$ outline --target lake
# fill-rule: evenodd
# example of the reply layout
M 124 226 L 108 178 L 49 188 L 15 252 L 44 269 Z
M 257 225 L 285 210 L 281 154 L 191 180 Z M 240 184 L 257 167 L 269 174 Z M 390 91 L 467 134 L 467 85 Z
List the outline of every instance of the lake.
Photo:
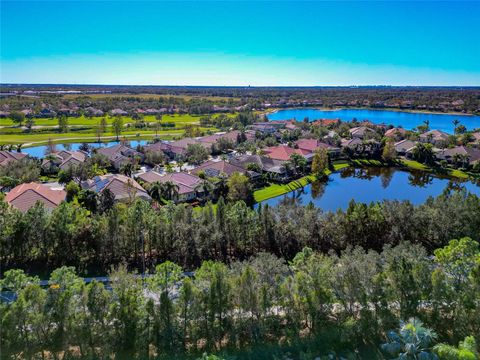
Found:
M 368 120 L 376 124 L 384 124 L 397 126 L 401 126 L 409 130 L 413 129 L 427 120 L 431 129 L 438 129 L 449 133 L 453 133 L 453 126 L 452 122 L 455 118 L 469 130 L 480 128 L 480 116 L 466 115 L 436 114 L 413 112 L 390 111 L 384 110 L 350 109 L 327 110 L 311 109 L 287 109 L 268 114 L 268 119 L 273 120 L 287 120 L 295 118 L 296 120 L 301 121 L 306 117 L 311 121 L 323 118 L 339 118 L 343 121 L 350 121 L 354 118 L 360 121 L 364 120 Z
M 35 146 L 37 147 L 22 148 L 22 153 L 25 153 L 31 156 L 40 158 L 45 156 L 46 151 L 48 146 Z M 57 152 L 65 149 L 70 150 L 78 150 L 83 143 L 71 143 L 69 144 L 57 144 L 55 145 Z M 117 144 L 120 142 L 114 141 L 110 142 L 94 143 L 88 143 L 89 146 L 95 148 L 112 146 Z M 134 148 L 138 145 L 143 145 L 147 144 L 147 140 L 136 140 L 134 141 L 129 141 L 130 146 L 134 147 Z
M 426 201 L 429 196 L 435 197 L 441 194 L 446 188 L 465 188 L 470 192 L 480 196 L 480 186 L 470 182 L 458 182 L 433 176 L 428 173 L 420 171 L 408 171 L 392 168 L 347 168 L 339 172 L 331 174 L 327 182 L 318 181 L 308 185 L 303 189 L 298 190 L 261 202 L 272 206 L 296 198 L 299 204 L 306 205 L 311 202 L 316 206 L 326 211 L 335 211 L 339 209 L 345 210 L 352 199 L 359 203 L 368 203 L 386 200 L 408 200 L 412 203 L 417 205 Z

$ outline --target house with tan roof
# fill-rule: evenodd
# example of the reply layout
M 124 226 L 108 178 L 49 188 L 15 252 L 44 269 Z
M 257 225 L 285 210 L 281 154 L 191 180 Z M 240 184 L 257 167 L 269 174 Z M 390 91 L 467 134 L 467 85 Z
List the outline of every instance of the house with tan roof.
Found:
M 138 175 L 137 178 L 150 185 L 155 182 L 165 183 L 170 182 L 174 184 L 178 187 L 178 202 L 190 201 L 195 199 L 199 196 L 201 196 L 201 192 L 197 189 L 201 184 L 203 180 L 195 175 L 182 172 L 171 173 L 165 174 L 161 174 L 155 171 L 149 171 Z
M 333 157 L 339 156 L 341 152 L 341 149 L 339 148 L 323 142 L 317 139 L 309 139 L 303 138 L 295 142 L 296 147 L 299 149 L 311 152 L 315 152 L 318 149 L 324 149 Z
M 397 128 L 392 128 L 387 130 L 384 134 L 384 136 L 394 140 L 399 141 L 405 138 L 406 134 L 406 130 L 404 128 L 396 127 Z
M 11 162 L 15 162 L 20 160 L 26 157 L 28 155 L 23 153 L 18 152 L 4 151 L 0 151 L 0 166 L 4 166 Z
M 114 168 L 118 170 L 125 164 L 129 162 L 134 162 L 136 158 L 143 160 L 144 156 L 143 154 L 121 143 L 116 145 L 108 147 L 96 149 L 97 153 L 101 154 L 108 158 Z
M 372 135 L 376 132 L 372 129 L 366 126 L 358 126 L 360 127 L 355 127 L 350 129 L 349 131 L 352 138 L 354 138 L 365 139 L 368 135 Z
M 448 143 L 449 138 L 449 134 L 443 131 L 439 130 L 431 130 L 429 131 L 419 135 L 419 141 L 423 143 L 430 143 L 436 146 L 437 147 L 445 147 Z
M 208 177 L 218 177 L 223 176 L 230 177 L 233 173 L 237 172 L 243 174 L 248 174 L 249 172 L 245 169 L 239 166 L 230 163 L 224 160 L 216 161 L 210 160 L 191 170 L 191 174 L 198 175 L 203 172 Z
M 480 161 L 480 151 L 479 149 L 463 146 L 455 146 L 457 147 L 449 148 L 445 149 L 438 152 L 436 154 L 437 159 L 441 160 L 445 160 L 449 163 L 454 163 L 457 161 L 462 160 L 459 162 L 464 162 L 465 164 L 472 165 L 479 161 Z
M 91 190 L 97 193 L 101 193 L 107 189 L 111 191 L 114 196 L 115 201 L 124 202 L 128 202 L 135 198 L 140 198 L 145 200 L 149 200 L 151 199 L 146 190 L 138 184 L 138 182 L 131 178 L 120 174 L 107 174 L 105 175 L 97 176 L 93 178 L 82 182 L 81 187 L 86 190 Z
M 403 156 L 410 158 L 413 154 L 413 150 L 416 146 L 418 142 L 406 139 L 398 142 L 394 143 L 394 147 L 398 155 Z
M 268 147 L 262 150 L 267 158 L 268 158 L 284 161 L 289 161 L 292 154 L 298 154 L 305 157 L 313 152 L 311 151 L 302 149 L 298 149 L 292 148 L 286 145 L 280 145 L 276 146 Z
M 25 212 L 32 207 L 38 202 L 42 203 L 47 210 L 52 210 L 58 206 L 61 202 L 65 200 L 66 194 L 64 190 L 55 189 L 44 184 L 32 182 L 30 183 L 25 183 L 17 186 L 10 191 L 5 197 L 5 201 L 12 206 L 23 212 Z
M 255 164 L 260 171 L 264 173 L 268 173 L 270 177 L 279 181 L 282 181 L 288 178 L 287 172 L 285 166 L 285 161 L 278 160 L 256 154 L 251 155 L 245 154 L 232 158 L 230 161 L 231 164 L 241 167 L 247 171 L 250 164 Z
M 76 166 L 80 164 L 85 162 L 87 158 L 87 153 L 83 151 L 75 151 L 61 150 L 63 151 L 56 152 L 51 154 L 47 157 L 43 159 L 42 165 L 41 165 L 43 169 L 48 169 L 53 166 L 57 167 L 62 170 L 66 170 L 69 166 Z

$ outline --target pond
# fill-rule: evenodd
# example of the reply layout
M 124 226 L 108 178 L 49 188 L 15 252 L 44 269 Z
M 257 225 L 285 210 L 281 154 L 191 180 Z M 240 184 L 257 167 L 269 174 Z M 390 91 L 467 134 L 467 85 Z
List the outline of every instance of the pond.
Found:
M 388 125 L 401 126 L 409 130 L 413 129 L 422 124 L 428 120 L 431 129 L 438 129 L 449 133 L 453 133 L 454 126 L 451 122 L 456 119 L 469 130 L 480 128 L 480 116 L 466 115 L 438 114 L 415 112 L 389 111 L 385 110 L 349 109 L 328 110 L 310 109 L 287 109 L 268 114 L 268 119 L 273 120 L 286 120 L 295 118 L 296 120 L 301 121 L 307 116 L 311 122 L 317 119 L 327 118 L 331 119 L 338 118 L 344 121 L 350 121 L 355 118 L 359 121 L 368 120 L 376 124 L 384 124 Z
M 22 148 L 22 153 L 25 153 L 31 156 L 40 158 L 45 156 L 47 148 L 47 146 L 35 146 L 37 147 Z M 78 150 L 83 143 L 71 143 L 69 144 L 56 144 L 55 147 L 58 152 L 65 149 L 70 150 Z M 95 148 L 112 146 L 117 144 L 120 142 L 114 141 L 110 142 L 94 143 L 88 143 L 89 146 Z M 145 140 L 136 140 L 134 141 L 129 141 L 130 146 L 134 147 L 134 148 L 138 145 L 144 145 L 148 142 Z
M 382 168 L 373 167 L 369 168 L 346 168 L 339 172 L 331 174 L 327 182 L 318 181 L 308 185 L 303 189 L 298 190 L 261 202 L 270 206 L 274 206 L 282 202 L 294 199 L 304 206 L 311 202 L 316 206 L 326 211 L 335 211 L 339 209 L 345 210 L 352 199 L 359 203 L 368 203 L 386 200 L 408 200 L 412 203 L 417 205 L 426 201 L 430 196 L 435 197 L 439 195 L 446 189 L 457 189 L 464 188 L 480 197 L 480 186 L 471 182 L 459 182 L 437 177 L 422 171 L 408 171 L 392 168 Z

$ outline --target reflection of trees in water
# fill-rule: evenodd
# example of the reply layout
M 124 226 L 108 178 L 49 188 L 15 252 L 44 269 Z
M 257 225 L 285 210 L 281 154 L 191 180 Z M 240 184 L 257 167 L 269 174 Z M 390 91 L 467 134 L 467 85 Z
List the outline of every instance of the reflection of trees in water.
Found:
M 287 206 L 300 205 L 301 203 L 300 198 L 296 195 L 296 191 L 292 193 L 292 196 L 289 196 L 289 194 L 287 194 L 280 200 L 279 205 L 282 206 Z
M 326 190 L 326 185 L 328 184 L 324 181 L 315 181 L 311 183 L 311 195 L 313 199 L 321 198 L 324 194 Z
M 418 187 L 422 187 L 422 188 L 432 184 L 433 180 L 433 179 L 432 175 L 426 172 L 422 171 L 411 171 L 408 177 L 409 183 L 410 185 Z
M 340 173 L 340 177 L 343 178 L 354 177 L 363 180 L 371 180 L 376 177 L 381 177 L 381 181 L 383 188 L 387 188 L 390 184 L 390 183 L 393 178 L 396 169 L 392 167 L 364 167 L 360 168 L 346 168 Z
M 454 181 L 450 180 L 444 190 L 444 194 L 448 194 L 454 192 L 464 191 L 465 192 L 467 190 L 465 185 L 462 183 L 458 181 Z

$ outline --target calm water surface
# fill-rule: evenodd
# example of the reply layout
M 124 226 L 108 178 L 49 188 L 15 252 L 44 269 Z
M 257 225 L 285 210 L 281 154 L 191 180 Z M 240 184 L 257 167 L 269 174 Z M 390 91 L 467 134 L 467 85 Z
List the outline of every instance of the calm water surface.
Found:
M 335 211 L 339 209 L 345 210 L 352 199 L 359 203 L 368 203 L 386 200 L 408 200 L 414 204 L 421 204 L 431 196 L 435 197 L 441 194 L 446 188 L 465 188 L 470 192 L 480 196 L 480 186 L 471 182 L 457 182 L 447 179 L 435 177 L 425 172 L 418 171 L 412 172 L 400 170 L 393 168 L 364 168 L 360 169 L 348 168 L 329 176 L 329 182 L 317 182 L 307 185 L 303 190 L 299 190 L 274 198 L 267 200 L 261 203 L 274 206 L 284 201 L 295 198 L 301 204 L 306 205 L 311 202 L 316 206 L 326 211 Z
M 368 120 L 376 124 L 384 124 L 404 127 L 406 129 L 410 130 L 424 124 L 423 122 L 428 120 L 431 129 L 438 129 L 452 134 L 454 127 L 452 122 L 455 118 L 469 130 L 480 128 L 480 116 L 441 114 L 416 113 L 408 112 L 377 110 L 355 109 L 323 110 L 313 109 L 286 109 L 268 115 L 269 120 L 286 120 L 294 118 L 299 121 L 303 120 L 306 116 L 311 121 L 323 118 L 339 118 L 343 121 L 350 121 L 354 118 L 360 121 L 364 120 Z
M 47 146 L 36 146 L 38 147 L 22 148 L 22 152 L 38 158 L 45 156 L 47 148 Z M 70 150 L 78 150 L 83 143 L 72 143 L 70 144 L 55 144 L 56 150 L 60 151 L 65 149 Z M 113 141 L 112 142 L 96 143 L 88 143 L 89 146 L 94 148 L 105 147 L 115 145 L 120 142 Z M 129 141 L 130 146 L 134 147 L 134 148 L 138 145 L 144 145 L 148 142 L 145 140 L 141 140 L 139 141 Z

